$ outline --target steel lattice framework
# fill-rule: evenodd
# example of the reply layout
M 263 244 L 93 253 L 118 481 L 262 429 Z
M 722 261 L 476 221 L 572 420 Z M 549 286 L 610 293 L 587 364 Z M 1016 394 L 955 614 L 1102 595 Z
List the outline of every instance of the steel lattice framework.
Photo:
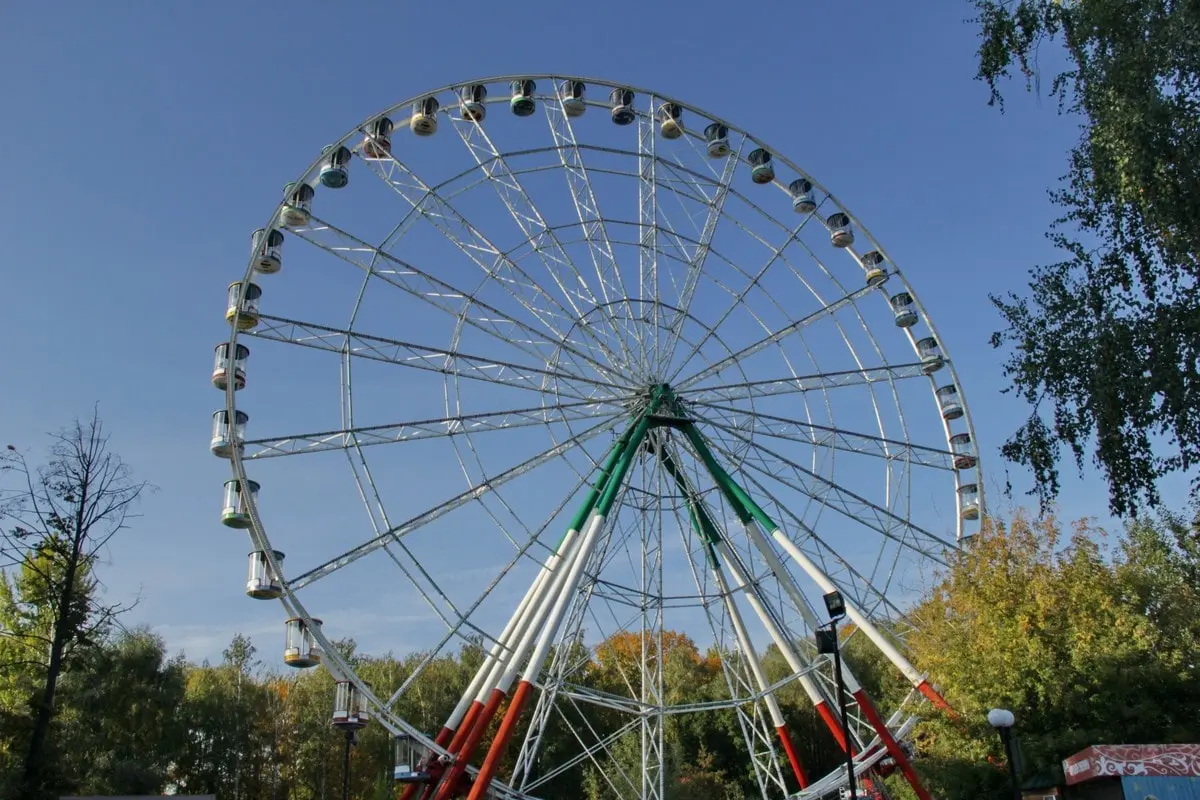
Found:
M 214 379 L 226 403 L 215 416 L 213 450 L 231 464 L 224 520 L 250 532 L 252 596 L 279 598 L 288 613 L 288 662 L 324 666 L 352 685 L 384 726 L 424 748 L 405 798 L 537 797 L 544 787 L 585 774 L 608 797 L 662 799 L 672 778 L 667 732 L 683 714 L 732 714 L 761 797 L 824 796 L 845 783 L 844 773 L 808 776 L 785 720 L 785 704 L 810 703 L 840 746 L 854 750 L 859 775 L 871 775 L 886 758 L 916 783 L 905 744 L 913 701 L 945 702 L 903 653 L 912 578 L 959 546 L 983 511 L 982 482 L 971 420 L 953 362 L 913 289 L 861 222 L 813 177 L 780 153 L 725 120 L 655 92 L 584 77 L 525 75 L 479 79 L 436 89 L 392 106 L 349 131 L 303 171 L 255 239 L 247 272 L 229 291 L 229 338 L 218 348 Z M 387 588 L 426 608 L 420 659 L 385 697 L 364 681 L 310 610 L 346 597 L 377 598 Z M 877 649 L 912 686 L 908 700 L 878 708 L 848 667 L 844 699 L 812 642 L 822 594 L 841 592 L 855 633 Z M 467 640 L 483 646 L 482 663 L 439 731 L 424 730 L 403 712 L 434 663 Z M 297 484 L 285 503 L 268 501 L 308 473 L 321 485 L 350 466 L 345 500 L 365 507 L 367 526 L 338 516 L 336 536 L 304 536 L 296 531 L 340 501 Z M 678 669 L 699 669 L 706 649 L 724 695 L 690 700 Z M 326 366 L 336 376 L 337 408 L 308 398 Z M 340 614 L 338 633 L 357 636 L 354 614 Z M 281 548 L 300 547 L 284 567 Z

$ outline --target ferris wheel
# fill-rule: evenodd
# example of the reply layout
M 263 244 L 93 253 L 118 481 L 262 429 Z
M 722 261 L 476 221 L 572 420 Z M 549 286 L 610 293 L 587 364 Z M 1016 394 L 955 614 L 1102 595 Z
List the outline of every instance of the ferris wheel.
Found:
M 904 653 L 905 605 L 915 599 L 918 581 L 975 531 L 984 503 L 970 414 L 945 344 L 899 270 L 854 214 L 797 164 L 728 121 L 656 92 L 592 79 L 537 75 L 482 79 L 437 89 L 389 107 L 323 149 L 252 238 L 249 267 L 227 290 L 228 339 L 216 347 L 213 383 L 226 399 L 213 418 L 212 452 L 232 465 L 221 521 L 250 535 L 248 595 L 281 601 L 287 613 L 284 662 L 299 669 L 324 664 L 339 682 L 334 724 L 353 729 L 373 716 L 396 736 L 403 798 L 534 798 L 552 782 L 587 771 L 611 798 L 661 798 L 671 777 L 664 732 L 685 714 L 733 714 L 761 797 L 823 796 L 845 785 L 845 772 L 808 775 L 778 698 L 804 697 L 863 777 L 893 763 L 924 797 L 905 744 L 917 702 L 946 703 Z M 869 696 L 847 663 L 840 690 L 831 656 L 815 646 L 815 634 L 844 613 L 843 636 L 864 637 L 911 687 L 907 700 L 885 707 Z M 451 713 L 434 723 L 405 713 L 434 662 L 477 642 L 485 656 Z M 397 689 L 377 694 L 333 643 L 335 635 L 421 654 Z M 698 698 L 672 655 L 681 633 L 716 672 L 720 691 Z

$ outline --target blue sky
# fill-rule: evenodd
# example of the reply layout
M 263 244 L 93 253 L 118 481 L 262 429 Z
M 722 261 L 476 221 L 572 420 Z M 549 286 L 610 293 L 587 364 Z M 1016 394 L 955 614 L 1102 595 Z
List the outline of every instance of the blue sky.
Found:
M 751 15 L 728 3 L 614 2 L 587 8 L 525 0 L 518 4 L 357 3 L 337 12 L 315 2 L 245 4 L 228 1 L 200 4 L 133 2 L 107 9 L 89 3 L 9 5 L 0 15 L 0 89 L 6 111 L 0 137 L 6 157 L 0 219 L 4 351 L 1 437 L 21 447 L 42 448 L 43 434 L 98 404 L 118 451 L 159 490 L 146 498 L 141 515 L 114 545 L 102 576 L 114 598 L 142 597 L 129 621 L 149 623 L 192 658 L 216 657 L 235 631 L 251 633 L 269 661 L 280 638 L 280 609 L 243 598 L 244 539 L 217 524 L 217 503 L 226 468 L 205 451 L 210 415 L 221 400 L 208 383 L 212 346 L 226 334 L 221 318 L 224 287 L 244 270 L 248 232 L 269 216 L 284 183 L 297 177 L 323 145 L 376 111 L 429 88 L 480 76 L 542 71 L 595 76 L 658 90 L 732 120 L 782 151 L 830 187 L 870 228 L 918 291 L 948 345 L 971 403 L 994 500 L 1007 468 L 1019 487 L 1028 477 L 1000 461 L 996 448 L 1025 412 L 1018 400 L 1003 394 L 999 358 L 986 341 L 999 322 L 986 294 L 1023 287 L 1028 266 L 1053 255 L 1042 234 L 1055 213 L 1045 197 L 1077 132 L 1073 122 L 1012 86 L 1006 116 L 986 105 L 986 87 L 973 80 L 975 39 L 967 3 L 877 4 L 836 14 L 825 4 L 781 3 Z M 404 608 L 371 606 L 369 594 L 358 597 L 359 615 L 381 617 L 372 649 L 404 648 Z M 1093 474 L 1081 482 L 1067 474 L 1061 509 L 1069 518 L 1104 510 L 1104 488 Z M 324 377 L 287 386 L 292 403 L 324 402 L 335 389 Z M 294 491 L 320 499 L 320 474 L 295 477 Z M 363 515 L 330 494 L 327 519 Z

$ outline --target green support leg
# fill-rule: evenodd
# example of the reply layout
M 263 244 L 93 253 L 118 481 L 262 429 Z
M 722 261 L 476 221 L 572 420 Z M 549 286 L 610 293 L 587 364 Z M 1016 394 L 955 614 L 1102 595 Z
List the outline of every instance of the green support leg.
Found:
M 778 526 L 741 486 L 737 484 L 729 474 L 719 463 L 693 422 L 686 422 L 681 428 L 712 476 L 717 485 L 743 524 L 755 519 L 766 532 L 774 531 Z

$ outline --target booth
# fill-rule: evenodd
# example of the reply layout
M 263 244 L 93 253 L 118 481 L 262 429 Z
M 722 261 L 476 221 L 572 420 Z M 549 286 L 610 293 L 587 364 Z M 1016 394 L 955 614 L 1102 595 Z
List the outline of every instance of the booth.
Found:
M 1083 800 L 1200 800 L 1200 744 L 1176 744 L 1172 745 L 1094 745 L 1063 760 L 1067 788 L 1066 798 Z

